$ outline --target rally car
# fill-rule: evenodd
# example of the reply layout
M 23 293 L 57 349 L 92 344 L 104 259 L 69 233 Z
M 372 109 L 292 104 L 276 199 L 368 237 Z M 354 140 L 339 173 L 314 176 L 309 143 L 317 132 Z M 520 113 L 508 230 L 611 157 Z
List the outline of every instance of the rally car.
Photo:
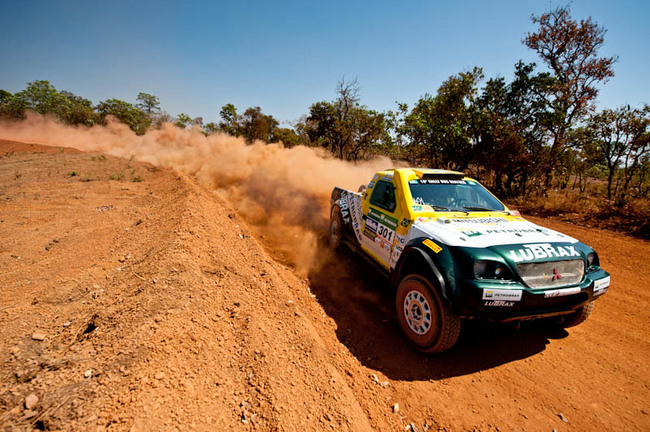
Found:
M 477 181 L 459 172 L 428 169 L 390 169 L 376 173 L 369 183 L 356 192 L 336 187 L 332 192 L 329 235 L 330 246 L 336 250 L 344 244 L 363 256 L 388 278 L 396 289 L 396 311 L 399 324 L 408 341 L 418 350 L 429 353 L 438 353 L 450 349 L 459 338 L 461 319 L 480 318 L 502 322 L 518 322 L 524 320 L 550 318 L 561 327 L 571 327 L 582 323 L 593 310 L 594 300 L 606 292 L 610 284 L 610 275 L 601 268 L 597 253 L 590 247 L 571 237 L 526 221 L 518 212 L 510 210 Z

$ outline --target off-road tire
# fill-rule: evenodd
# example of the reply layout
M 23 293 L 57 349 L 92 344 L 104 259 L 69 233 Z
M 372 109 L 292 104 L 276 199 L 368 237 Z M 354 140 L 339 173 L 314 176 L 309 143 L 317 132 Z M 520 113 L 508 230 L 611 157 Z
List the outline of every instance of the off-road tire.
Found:
M 593 310 L 594 306 L 594 302 L 592 301 L 577 309 L 576 311 L 571 314 L 563 316 L 561 322 L 558 324 L 563 328 L 567 328 L 574 327 L 584 322 L 589 316 Z
M 460 333 L 461 321 L 459 316 L 446 305 L 437 289 L 424 276 L 417 274 L 410 274 L 399 282 L 396 297 L 396 309 L 399 326 L 410 344 L 420 351 L 426 353 L 440 353 L 452 348 L 457 341 Z
M 340 248 L 342 240 L 343 234 L 343 221 L 340 210 L 338 206 L 334 206 L 331 211 L 330 219 L 330 223 L 328 235 L 329 246 L 331 250 L 336 251 Z

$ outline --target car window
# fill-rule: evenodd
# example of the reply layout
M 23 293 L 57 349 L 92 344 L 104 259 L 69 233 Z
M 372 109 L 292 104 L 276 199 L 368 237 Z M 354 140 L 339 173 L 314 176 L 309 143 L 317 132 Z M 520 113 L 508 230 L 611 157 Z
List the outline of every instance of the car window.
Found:
M 370 203 L 376 206 L 388 211 L 392 213 L 396 207 L 396 202 L 394 188 L 391 182 L 383 181 L 379 180 L 375 185 L 370 199 Z
M 441 210 L 447 209 L 452 210 L 473 211 L 496 210 L 500 211 L 504 210 L 504 206 L 482 186 L 478 182 L 467 180 L 456 180 L 418 179 L 409 181 L 409 187 L 413 200 L 416 205 L 429 205 Z

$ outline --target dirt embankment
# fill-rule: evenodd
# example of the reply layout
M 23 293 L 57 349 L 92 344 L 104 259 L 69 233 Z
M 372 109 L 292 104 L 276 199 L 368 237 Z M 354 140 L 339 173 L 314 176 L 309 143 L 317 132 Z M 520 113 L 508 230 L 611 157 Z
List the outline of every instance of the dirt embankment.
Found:
M 532 323 L 518 330 L 500 325 L 468 322 L 458 346 L 441 356 L 422 356 L 407 345 L 397 330 L 390 291 L 355 256 L 325 257 L 326 265 L 303 278 L 277 259 L 277 251 L 264 242 L 265 235 L 253 229 L 216 194 L 198 185 L 192 177 L 127 159 L 0 140 L 0 427 L 7 430 L 51 429 L 70 430 L 406 430 L 650 430 L 650 336 L 648 243 L 603 231 L 586 229 L 547 220 L 539 222 L 579 238 L 598 249 L 604 267 L 612 273 L 613 285 L 586 323 L 568 331 L 550 331 Z

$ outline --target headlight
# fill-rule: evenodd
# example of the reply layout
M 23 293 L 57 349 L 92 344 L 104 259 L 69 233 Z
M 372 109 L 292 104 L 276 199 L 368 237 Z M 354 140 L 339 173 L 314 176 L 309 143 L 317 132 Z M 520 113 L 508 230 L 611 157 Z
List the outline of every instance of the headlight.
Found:
M 596 254 L 593 252 L 589 252 L 587 255 L 587 262 L 591 267 L 596 261 Z
M 487 270 L 487 263 L 486 261 L 478 260 L 480 261 L 475 261 L 474 266 L 474 272 L 475 276 L 480 278 L 484 276 Z
M 474 262 L 473 270 L 475 277 L 481 279 L 510 279 L 509 272 L 507 268 L 504 264 L 498 262 L 492 261 L 482 260 L 478 260 Z

